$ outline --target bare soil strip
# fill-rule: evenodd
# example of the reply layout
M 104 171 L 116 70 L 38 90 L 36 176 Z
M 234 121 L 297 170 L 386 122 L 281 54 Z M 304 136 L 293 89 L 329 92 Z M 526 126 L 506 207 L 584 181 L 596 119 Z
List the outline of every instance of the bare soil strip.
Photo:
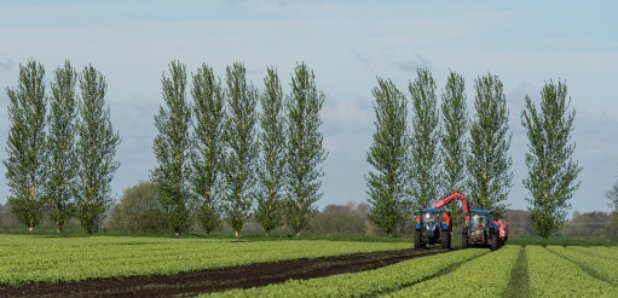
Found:
M 525 246 L 520 246 L 520 251 L 517 262 L 511 273 L 511 279 L 508 286 L 503 295 L 503 297 L 524 298 L 531 297 L 529 287 L 528 281 L 527 258 L 526 253 Z
M 613 286 L 618 286 L 605 276 L 596 272 L 584 264 L 568 257 L 560 253 L 546 247 L 545 249 L 551 253 L 565 260 L 574 264 L 579 267 L 583 271 L 592 277 Z
M 370 270 L 417 257 L 447 252 L 441 249 L 419 250 L 406 249 L 406 250 L 367 253 L 311 259 L 306 258 L 269 263 L 258 263 L 245 266 L 179 273 L 171 275 L 137 276 L 121 278 L 111 278 L 59 283 L 38 283 L 22 285 L 15 287 L 8 286 L 0 287 L 0 297 L 151 297 L 188 296 L 204 293 L 222 291 L 234 288 L 248 288 L 283 282 L 290 279 L 307 279 L 337 274 Z

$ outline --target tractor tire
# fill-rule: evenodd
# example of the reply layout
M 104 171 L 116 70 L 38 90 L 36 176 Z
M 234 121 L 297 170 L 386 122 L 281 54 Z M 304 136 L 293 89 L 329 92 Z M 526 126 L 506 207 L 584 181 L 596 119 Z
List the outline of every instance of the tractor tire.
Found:
M 414 243 L 414 248 L 417 249 L 421 248 L 423 245 L 421 238 L 421 234 L 420 231 L 416 230 L 415 232 Z
M 490 247 L 491 251 L 494 251 L 498 249 L 499 247 L 499 236 L 494 234 L 491 238 L 490 241 Z
M 469 247 L 468 236 L 468 234 L 466 233 L 462 233 L 462 243 L 461 247 L 464 249 Z

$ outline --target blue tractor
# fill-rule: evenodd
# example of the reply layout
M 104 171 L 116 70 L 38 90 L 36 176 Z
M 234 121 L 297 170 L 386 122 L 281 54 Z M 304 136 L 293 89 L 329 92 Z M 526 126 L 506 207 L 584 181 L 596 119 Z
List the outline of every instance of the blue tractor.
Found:
M 416 248 L 426 247 L 427 245 L 431 245 L 439 243 L 441 244 L 442 248 L 449 249 L 451 246 L 452 227 L 450 217 L 450 213 L 437 208 L 435 209 L 422 209 L 417 213 L 416 220 L 414 246 Z
M 501 219 L 495 217 L 494 210 L 478 209 L 470 211 L 470 218 L 464 227 L 462 238 L 462 247 L 466 248 L 470 246 L 477 245 L 488 247 L 493 251 L 504 245 L 508 239 L 508 224 L 504 224 Z

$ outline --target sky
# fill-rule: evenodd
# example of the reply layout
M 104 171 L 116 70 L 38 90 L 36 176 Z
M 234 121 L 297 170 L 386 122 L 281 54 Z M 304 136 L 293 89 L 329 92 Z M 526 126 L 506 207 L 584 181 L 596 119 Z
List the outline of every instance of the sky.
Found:
M 224 76 L 225 66 L 241 60 L 248 68 L 248 79 L 261 88 L 267 65 L 278 68 L 287 93 L 294 65 L 302 60 L 314 70 L 318 87 L 327 97 L 322 111 L 324 143 L 328 156 L 323 165 L 323 197 L 317 206 L 367 200 L 365 176 L 371 169 L 365 159 L 375 126 L 371 91 L 378 77 L 391 78 L 404 92 L 420 66 L 432 70 L 440 95 L 449 70 L 458 71 L 465 79 L 469 114 L 473 115 L 474 79 L 489 72 L 499 76 L 503 83 L 510 112 L 510 128 L 513 134 L 511 149 L 514 179 L 508 202 L 511 208 L 526 209 L 528 192 L 521 183 L 528 173 L 524 160 L 527 142 L 520 118 L 525 96 L 538 100 L 540 89 L 549 80 L 566 80 L 576 117 L 573 138 L 576 144 L 575 157 L 583 168 L 580 176 L 581 186 L 572 199 L 572 211 L 606 211 L 608 203 L 603 194 L 618 180 L 618 139 L 614 129 L 618 129 L 618 26 L 618 1 L 499 1 L 459 1 L 437 6 L 433 1 L 118 1 L 0 1 L 0 144 L 5 144 L 9 126 L 5 88 L 17 85 L 19 65 L 33 58 L 45 65 L 48 82 L 54 69 L 68 59 L 79 69 L 91 63 L 106 76 L 109 88 L 106 98 L 114 127 L 123 139 L 116 152 L 121 165 L 112 184 L 112 195 L 118 199 L 125 188 L 149 179 L 149 172 L 156 165 L 151 143 L 157 133 L 152 120 L 161 103 L 161 78 L 170 60 L 179 59 L 192 73 L 203 63 L 212 66 L 219 76 Z M 3 166 L 0 176 L 0 201 L 5 203 L 8 193 Z M 5 150 L 0 150 L 0 159 L 6 159 Z

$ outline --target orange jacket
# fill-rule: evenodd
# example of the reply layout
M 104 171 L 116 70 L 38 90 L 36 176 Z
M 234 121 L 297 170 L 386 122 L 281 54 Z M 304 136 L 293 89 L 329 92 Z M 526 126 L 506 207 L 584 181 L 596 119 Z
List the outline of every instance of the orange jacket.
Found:
M 443 212 L 442 215 L 442 221 L 447 224 L 447 227 L 448 225 L 450 229 L 451 221 L 451 220 L 449 216 L 446 212 Z

